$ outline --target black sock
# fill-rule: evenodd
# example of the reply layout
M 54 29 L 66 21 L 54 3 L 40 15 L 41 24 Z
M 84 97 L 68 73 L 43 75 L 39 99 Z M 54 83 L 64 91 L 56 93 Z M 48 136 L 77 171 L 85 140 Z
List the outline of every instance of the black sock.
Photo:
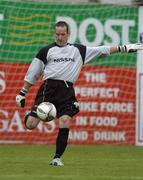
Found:
M 69 133 L 69 129 L 67 128 L 59 128 L 59 130 L 56 142 L 56 152 L 54 158 L 60 158 L 64 152 L 67 146 L 68 137 Z

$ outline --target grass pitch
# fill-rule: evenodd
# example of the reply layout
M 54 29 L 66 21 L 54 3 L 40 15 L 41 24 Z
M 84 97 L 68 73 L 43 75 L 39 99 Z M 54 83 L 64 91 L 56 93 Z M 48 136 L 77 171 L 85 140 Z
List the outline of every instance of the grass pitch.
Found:
M 54 167 L 49 165 L 54 151 L 54 146 L 38 145 L 4 145 L 0 145 L 0 180 L 62 180 L 143 180 L 143 147 L 125 146 L 101 145 L 78 145 L 76 146 L 70 145 L 64 155 L 62 159 L 65 165 L 64 167 Z

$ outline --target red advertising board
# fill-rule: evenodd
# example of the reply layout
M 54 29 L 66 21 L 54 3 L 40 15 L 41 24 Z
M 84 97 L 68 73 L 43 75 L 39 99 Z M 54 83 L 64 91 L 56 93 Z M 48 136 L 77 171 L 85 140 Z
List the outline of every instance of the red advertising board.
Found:
M 89 66 L 85 66 L 82 70 L 78 80 L 75 85 L 75 92 L 80 104 L 80 112 L 72 120 L 69 138 L 69 142 L 73 144 L 135 144 L 135 133 L 136 99 L 136 69 L 133 67 L 119 67 Z M 56 135 L 58 131 L 58 119 L 49 123 L 40 123 L 37 129 L 30 131 L 25 129 L 23 121 L 24 113 L 29 110 L 33 102 L 38 88 L 42 80 L 40 80 L 31 88 L 26 100 L 26 107 L 21 110 L 15 102 L 15 97 L 23 85 L 23 79 L 28 67 L 28 64 L 9 63 L 0 63 L 0 134 L 0 143 L 43 144 L 51 144 L 55 143 Z

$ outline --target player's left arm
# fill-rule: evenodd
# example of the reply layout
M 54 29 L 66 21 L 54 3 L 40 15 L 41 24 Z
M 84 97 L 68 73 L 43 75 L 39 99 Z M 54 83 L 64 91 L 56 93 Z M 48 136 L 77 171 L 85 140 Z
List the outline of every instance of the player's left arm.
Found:
M 135 44 L 122 45 L 115 47 L 111 47 L 110 50 L 110 54 L 119 52 L 124 53 L 128 53 L 135 52 L 139 50 L 143 50 L 143 44 L 139 43 L 135 43 Z

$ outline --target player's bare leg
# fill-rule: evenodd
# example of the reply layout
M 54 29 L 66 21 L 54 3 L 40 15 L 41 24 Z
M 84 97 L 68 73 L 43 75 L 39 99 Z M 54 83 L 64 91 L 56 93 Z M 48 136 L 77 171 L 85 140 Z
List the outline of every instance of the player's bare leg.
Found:
M 69 128 L 71 120 L 71 117 L 67 115 L 64 115 L 60 117 L 59 120 L 59 128 Z
M 36 128 L 40 121 L 41 120 L 37 118 L 29 115 L 25 120 L 25 124 L 26 128 L 31 130 L 35 128 Z

